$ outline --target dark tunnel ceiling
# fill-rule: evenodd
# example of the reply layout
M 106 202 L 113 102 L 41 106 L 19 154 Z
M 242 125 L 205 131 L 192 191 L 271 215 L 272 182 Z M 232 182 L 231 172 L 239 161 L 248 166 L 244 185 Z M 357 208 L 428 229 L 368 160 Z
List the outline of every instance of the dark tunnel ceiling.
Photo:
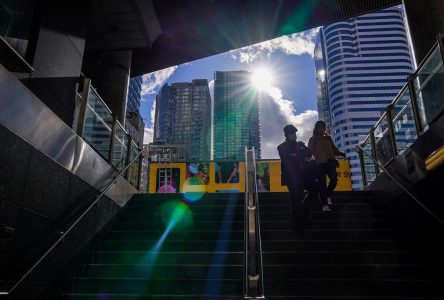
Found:
M 182 0 L 178 1 L 158 0 L 93 0 L 90 12 L 86 48 L 87 55 L 96 55 L 103 51 L 120 50 L 133 50 L 131 76 L 136 76 L 194 60 L 206 57 L 292 33 L 299 32 L 325 25 L 395 5 L 401 4 L 401 0 L 250 0 Z

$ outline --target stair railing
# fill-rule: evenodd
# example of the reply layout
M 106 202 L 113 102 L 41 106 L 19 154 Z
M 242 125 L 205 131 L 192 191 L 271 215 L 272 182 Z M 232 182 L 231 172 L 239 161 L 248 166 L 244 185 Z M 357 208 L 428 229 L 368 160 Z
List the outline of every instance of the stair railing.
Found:
M 366 156 L 371 159 L 376 166 L 398 185 L 401 189 L 419 205 L 431 216 L 442 225 L 444 225 L 444 221 L 437 216 L 430 210 L 419 200 L 411 193 L 397 180 L 395 178 L 381 163 L 361 147 L 361 145 L 357 145 L 356 147 L 356 151 L 362 156 Z
M 7 296 L 12 294 L 16 289 L 34 270 L 51 252 L 71 231 L 105 194 L 117 180 L 119 178 L 124 175 L 127 170 L 141 155 L 146 149 L 141 149 L 132 159 L 118 174 L 114 176 L 112 180 L 105 188 L 85 210 L 81 214 L 69 227 L 68 229 L 63 232 L 60 232 L 60 236 L 38 260 L 29 268 L 27 272 L 23 274 L 19 280 L 6 292 L 0 292 L 0 296 Z
M 444 65 L 444 34 L 437 34 L 437 41 L 419 65 L 414 73 L 409 76 L 407 82 L 392 102 L 387 106 L 385 111 L 375 125 L 370 131 L 368 135 L 359 146 L 363 149 L 365 154 L 372 153 L 372 160 L 377 159 L 380 164 L 373 164 L 369 161 L 364 161 L 363 156 L 360 157 L 363 180 L 364 187 L 368 186 L 378 175 L 380 171 L 379 165 L 386 166 L 403 153 L 423 134 L 429 129 L 432 124 L 444 114 L 444 103 L 441 99 L 442 89 L 442 81 L 441 71 Z
M 255 154 L 254 147 L 250 150 L 246 146 L 245 151 L 245 174 L 246 178 L 245 183 L 245 195 L 244 218 L 244 253 L 245 257 L 244 264 L 244 299 L 265 299 L 264 295 L 263 276 L 262 250 L 260 228 L 258 194 L 257 190 Z

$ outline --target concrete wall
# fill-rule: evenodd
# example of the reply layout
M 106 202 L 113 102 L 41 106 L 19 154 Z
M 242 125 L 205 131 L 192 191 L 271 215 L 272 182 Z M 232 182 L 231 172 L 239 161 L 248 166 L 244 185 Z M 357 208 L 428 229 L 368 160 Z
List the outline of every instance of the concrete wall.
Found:
M 22 80 L 38 97 L 68 125 L 72 125 L 75 103 L 75 89 L 80 77 L 86 38 L 89 0 L 69 1 L 57 1 L 51 0 L 42 2 L 39 8 L 39 25 L 34 29 L 37 33 L 31 43 L 28 56 L 35 71 L 30 78 L 26 78 Z
M 16 78 L 0 64 L 0 291 L 7 291 L 39 258 L 60 236 L 60 232 L 65 232 L 78 217 L 111 181 L 117 171 L 111 166 L 53 112 Z M 19 289 L 13 299 L 30 299 L 67 265 L 82 248 L 115 214 L 137 190 L 122 178 L 119 178 L 96 205 L 39 266 Z
M 16 280 L 59 236 L 60 232 L 65 231 L 78 215 L 94 199 L 98 192 L 88 184 L 67 170 L 6 128 L 0 125 L 0 176 L 0 227 L 1 235 L 0 246 L 1 250 L 0 261 L 0 280 Z M 121 206 L 105 196 L 92 210 L 73 230 L 65 241 L 48 257 L 31 277 L 42 283 L 48 281 L 70 261 L 81 249 L 115 214 Z M 29 288 L 29 283 L 22 286 Z

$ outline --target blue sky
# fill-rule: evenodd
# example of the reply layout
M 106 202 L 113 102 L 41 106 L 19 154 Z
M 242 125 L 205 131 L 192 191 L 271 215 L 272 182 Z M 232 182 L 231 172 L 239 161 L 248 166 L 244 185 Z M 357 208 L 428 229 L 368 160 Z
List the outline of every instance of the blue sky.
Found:
M 317 119 L 316 86 L 315 70 L 313 58 L 314 45 L 316 40 L 318 29 L 314 29 L 304 32 L 290 35 L 209 57 L 144 75 L 143 79 L 141 109 L 141 113 L 145 123 L 145 135 L 144 144 L 152 141 L 152 121 L 155 98 L 156 94 L 164 83 L 189 82 L 194 79 L 207 79 L 210 84 L 210 90 L 212 94 L 212 82 L 214 75 L 214 71 L 225 71 L 242 70 L 253 71 L 259 68 L 267 69 L 273 76 L 272 84 L 262 91 L 260 99 L 261 127 L 261 136 L 262 158 L 278 158 L 276 147 L 283 139 L 282 128 L 287 124 L 294 124 L 298 129 L 298 139 L 307 142 L 312 130 L 314 123 Z

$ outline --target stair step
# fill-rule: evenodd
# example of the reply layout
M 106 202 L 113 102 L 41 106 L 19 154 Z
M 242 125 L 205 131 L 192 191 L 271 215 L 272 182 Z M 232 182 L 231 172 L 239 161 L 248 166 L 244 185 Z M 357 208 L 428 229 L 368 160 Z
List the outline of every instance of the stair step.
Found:
M 243 276 L 243 265 L 224 265 L 198 264 L 176 265 L 142 264 L 135 265 L 131 264 L 91 264 L 84 266 L 86 273 L 83 277 L 92 278 L 123 278 L 127 277 L 144 279 L 167 279 L 171 278 L 180 279 L 202 279 L 200 280 L 211 279 L 223 279 L 242 280 Z
M 290 278 L 295 279 L 348 279 L 352 278 L 361 280 L 368 279 L 437 279 L 441 273 L 440 268 L 434 264 L 364 264 L 314 264 L 306 265 L 302 264 L 296 265 L 268 265 L 264 266 L 264 275 L 266 278 L 281 279 L 286 279 Z
M 333 251 L 392 251 L 399 250 L 426 251 L 427 247 L 421 244 L 417 244 L 404 239 L 356 239 L 357 240 L 347 239 L 342 240 L 336 239 L 315 240 L 303 239 L 290 241 L 286 240 L 262 241 L 262 250 L 271 252 L 282 251 L 286 252 L 291 250 L 298 251 L 314 251 L 318 250 Z M 429 251 L 431 255 L 435 252 Z
M 199 213 L 191 212 L 191 216 L 193 220 L 210 221 L 223 221 L 224 219 L 228 220 L 241 221 L 244 219 L 244 212 L 234 212 L 214 211 L 216 212 L 203 213 Z M 157 213 L 127 213 L 119 215 L 118 218 L 119 221 L 141 221 L 153 219 L 157 222 L 157 221 L 161 224 L 163 224 L 164 215 L 160 213 L 156 212 Z
M 104 298 L 102 293 L 66 293 L 62 295 L 62 299 L 85 300 L 109 299 L 116 300 L 136 299 L 139 300 L 141 299 L 146 300 L 171 300 L 175 299 L 184 300 L 194 300 L 198 299 L 207 300 L 211 300 L 215 299 L 220 300 L 239 300 L 240 295 L 235 295 L 231 296 L 227 295 L 213 295 L 211 294 L 207 295 L 199 293 L 193 295 L 173 294 L 153 294 L 149 295 L 145 294 L 126 294 L 108 293 L 105 295 L 109 298 Z
M 225 222 L 215 221 L 209 221 L 193 220 L 192 224 L 188 225 L 190 230 L 196 229 L 197 230 L 201 229 L 216 230 L 222 229 L 227 227 L 236 230 L 243 230 L 244 226 L 244 221 L 232 221 L 226 220 Z M 140 221 L 116 221 L 114 224 L 113 229 L 120 230 L 145 230 L 166 227 L 162 224 L 157 223 L 153 220 Z
M 427 256 L 424 252 L 416 251 L 405 251 L 401 250 L 393 251 L 351 251 L 313 250 L 311 251 L 289 251 L 285 252 L 281 251 L 272 252 L 268 251 L 263 251 L 263 260 L 264 266 L 280 264 L 284 265 L 295 264 L 362 264 L 366 263 L 370 265 L 375 264 L 425 264 L 437 262 L 435 258 L 431 256 Z
M 385 219 L 390 218 L 386 211 L 380 210 L 371 210 L 367 211 L 359 210 L 352 210 L 332 211 L 327 213 L 315 210 L 317 211 L 310 211 L 310 216 L 317 219 L 323 219 L 328 220 L 341 218 L 341 220 L 345 219 L 354 220 L 378 218 L 379 219 Z M 238 211 L 228 212 L 215 210 L 217 211 L 205 212 L 206 213 L 190 211 L 193 219 L 205 221 L 215 220 L 222 221 L 223 219 L 227 219 L 237 221 L 242 221 L 244 218 L 244 211 Z M 153 219 L 161 221 L 164 216 L 158 212 L 153 212 L 147 213 L 139 212 L 137 213 L 125 213 L 118 216 L 118 221 L 140 221 Z M 260 220 L 291 220 L 291 215 L 290 211 L 275 212 L 271 212 L 260 210 Z
M 402 237 L 398 230 L 392 229 L 353 229 L 355 228 L 347 229 L 326 229 L 308 229 L 301 233 L 290 229 L 288 230 L 261 230 L 261 236 L 264 242 L 276 240 L 296 240 L 302 237 L 312 240 L 319 239 L 342 239 L 346 238 L 353 239 L 374 238 L 376 237 L 379 239 L 390 239 Z
M 243 281 L 238 279 L 232 280 L 219 280 L 207 279 L 203 280 L 187 279 L 153 279 L 149 280 L 138 278 L 76 278 L 73 284 L 72 289 L 77 292 L 82 293 L 100 293 L 107 294 L 112 293 L 127 294 L 146 294 L 150 295 L 161 294 L 179 294 L 183 295 L 192 294 L 201 294 L 208 289 L 208 294 L 217 295 L 221 294 L 228 295 L 242 295 Z
M 286 296 L 275 295 L 269 296 L 271 295 L 265 294 L 266 299 L 277 300 L 442 300 L 442 297 L 425 296 L 415 297 L 408 297 L 402 296 L 404 297 L 392 296 L 348 296 L 344 295 L 338 296 L 331 295 L 325 296 L 296 296 L 284 295 Z
M 352 196 L 332 196 L 333 203 L 339 204 L 346 204 L 356 202 L 361 202 L 371 204 L 379 205 L 379 202 L 375 200 L 375 198 L 371 196 L 362 197 Z M 271 197 L 264 193 L 259 193 L 259 201 L 260 205 L 267 204 L 273 205 L 286 204 L 288 205 L 289 201 L 289 194 L 285 193 L 278 197 Z
M 336 210 L 344 209 L 353 210 L 382 210 L 387 209 L 385 205 L 377 203 L 370 203 L 359 201 L 354 201 L 352 202 L 348 202 L 344 203 L 338 202 L 333 202 L 333 204 L 329 205 L 331 209 L 332 208 Z M 268 211 L 276 209 L 277 210 L 287 210 L 291 207 L 288 199 L 285 203 L 273 203 L 264 201 L 259 203 L 261 211 L 263 209 Z M 319 202 L 313 204 L 314 208 L 320 207 L 321 203 Z
M 319 219 L 321 220 L 314 220 L 309 228 L 314 229 L 321 229 L 325 228 L 332 229 L 337 229 L 341 228 L 346 229 L 365 229 L 378 228 L 382 229 L 386 228 L 388 229 L 394 226 L 393 221 L 389 219 L 370 219 L 350 220 L 346 219 L 341 221 L 333 219 L 325 220 Z M 190 230 L 204 228 L 210 230 L 218 230 L 224 228 L 227 226 L 233 230 L 243 230 L 244 226 L 244 221 L 228 221 L 224 222 L 207 220 L 208 221 L 197 220 L 193 220 L 192 224 L 188 225 Z M 151 219 L 152 220 L 130 221 L 116 221 L 114 224 L 113 229 L 120 230 L 140 230 L 161 229 L 165 227 L 164 225 Z M 292 222 L 289 220 L 269 220 L 267 221 L 261 220 L 261 230 L 282 229 L 292 229 Z
M 367 279 L 363 280 L 355 279 L 291 279 L 281 280 L 270 279 L 265 282 L 264 288 L 270 299 L 274 299 L 273 295 L 290 296 L 322 296 L 328 299 L 331 295 L 342 296 L 353 297 L 359 296 L 364 297 L 374 296 L 383 297 L 400 297 L 400 299 L 407 299 L 403 297 L 419 297 L 424 295 L 436 297 L 444 297 L 444 292 L 442 289 L 443 280 L 427 280 L 389 279 L 371 280 Z
M 309 229 L 302 233 L 296 232 L 291 229 L 283 229 L 281 230 L 261 230 L 261 236 L 264 241 L 281 240 L 296 240 L 304 236 L 314 239 L 339 238 L 348 238 L 353 239 L 377 237 L 381 239 L 389 239 L 402 236 L 398 230 L 390 229 Z M 190 238 L 197 240 L 224 241 L 225 240 L 244 240 L 244 231 L 227 230 L 211 231 L 200 229 L 198 230 L 182 230 L 172 231 L 167 235 L 168 240 L 186 240 Z M 155 239 L 161 237 L 164 231 L 155 230 L 141 231 L 130 231 L 112 231 L 107 234 L 107 241 L 112 240 L 116 240 L 124 242 L 134 240 L 142 241 Z
M 175 251 L 152 252 L 148 249 L 145 251 L 123 251 L 104 251 L 106 250 L 95 251 L 94 258 L 95 263 L 141 264 L 153 264 L 154 262 L 158 264 L 169 265 L 207 264 L 219 264 L 223 262 L 229 264 L 234 265 L 243 264 L 244 258 L 243 250 L 242 249 L 237 252 L 232 251 L 218 252 L 206 251 L 208 252 L 200 252 L 196 251 L 192 252 L 181 251 L 183 252 Z
M 348 211 L 340 211 L 322 212 L 317 210 L 315 211 L 313 210 L 309 212 L 309 216 L 316 220 L 350 220 L 373 219 L 383 219 L 381 220 L 391 219 L 390 215 L 388 215 L 386 211 Z M 291 215 L 290 211 L 284 212 L 269 212 L 260 210 L 260 220 L 270 221 L 275 220 L 291 220 Z
M 187 240 L 191 238 L 195 240 L 211 240 L 215 241 L 228 240 L 244 240 L 244 232 L 237 230 L 214 230 L 210 231 L 203 229 L 179 230 L 181 229 L 170 231 L 166 238 L 169 240 Z M 107 240 L 118 240 L 123 242 L 127 241 L 136 240 L 150 239 L 157 238 L 161 238 L 165 231 L 153 230 L 144 230 L 146 231 L 138 230 L 139 231 L 123 230 L 118 231 L 114 230 L 107 233 Z
M 216 241 L 194 240 L 190 239 L 188 240 L 166 240 L 162 245 L 161 249 L 167 251 L 171 251 L 192 252 L 197 250 L 206 252 L 221 249 L 228 251 L 243 251 L 244 244 L 244 240 L 232 241 L 234 240 Z M 106 240 L 101 242 L 101 247 L 103 250 L 114 251 L 144 251 L 153 249 L 158 242 L 158 238 L 153 240 L 142 240 L 126 241 L 123 244 L 121 241 L 111 240 Z
M 238 212 L 244 210 L 244 205 L 204 205 L 196 204 L 188 206 L 189 210 L 194 213 L 224 213 L 228 211 Z M 160 206 L 153 206 L 151 207 L 136 205 L 130 206 L 124 208 L 122 212 L 125 213 L 140 213 L 145 212 L 149 214 L 155 212 L 156 210 L 160 210 L 163 208 Z

